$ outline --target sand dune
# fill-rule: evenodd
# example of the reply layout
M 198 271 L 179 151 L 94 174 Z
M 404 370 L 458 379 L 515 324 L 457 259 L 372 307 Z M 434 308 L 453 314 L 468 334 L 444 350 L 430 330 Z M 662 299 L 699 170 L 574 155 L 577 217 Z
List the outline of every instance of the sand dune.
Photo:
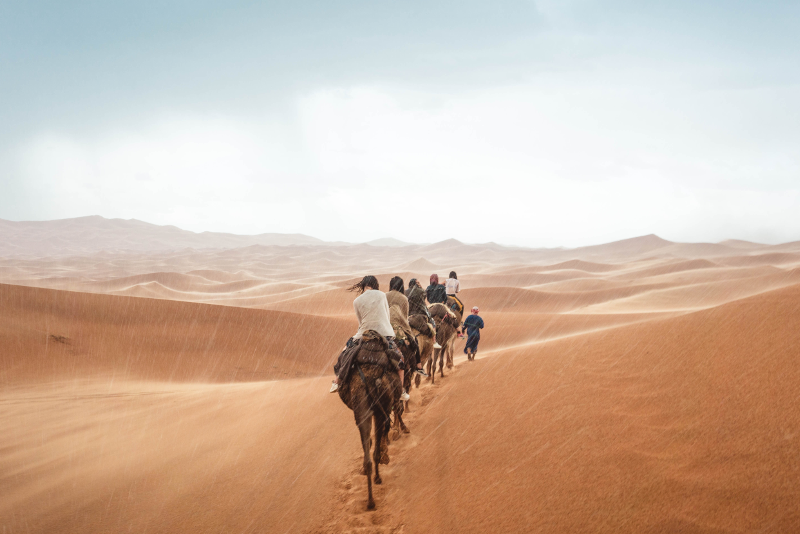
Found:
M 643 278 L 673 273 L 718 267 L 718 264 L 704 259 L 696 259 L 694 260 L 686 260 L 671 262 L 665 262 L 664 264 L 618 275 L 619 279 L 630 279 Z
M 646 236 L 609 244 L 575 249 L 536 250 L 449 241 L 432 245 L 254 244 L 232 248 L 109 251 L 0 257 L 0 426 L 0 524 L 7 532 L 222 532 L 792 532 L 798 529 L 800 413 L 796 410 L 800 325 L 800 250 L 792 243 L 775 247 L 752 243 L 682 244 Z M 459 272 L 465 306 L 479 305 L 486 325 L 477 362 L 463 362 L 435 385 L 414 389 L 407 420 L 413 432 L 392 443 L 392 460 L 376 493 L 378 511 L 366 513 L 358 435 L 350 412 L 326 389 L 334 359 L 356 325 L 348 286 L 367 273 L 376 274 L 384 291 L 394 274 L 426 283 L 432 271 L 443 277 L 452 269 Z
M 582 313 L 639 313 L 647 311 L 673 311 L 690 310 L 715 306 L 791 285 L 800 283 L 800 268 L 791 271 L 739 280 L 726 280 L 661 289 L 657 289 L 636 295 L 594 304 L 583 309 Z
M 750 256 L 734 256 L 722 259 L 721 263 L 732 266 L 741 267 L 761 265 L 770 265 L 774 266 L 783 265 L 796 265 L 800 264 L 800 254 L 794 253 L 776 253 L 759 254 Z
M 357 324 L 353 317 L 323 319 L 312 316 L 273 311 L 128 297 L 119 297 L 4 285 L 0 285 L 0 344 L 5 348 L 0 354 L 0 383 L 7 385 L 22 383 L 72 380 L 90 377 L 126 380 L 229 382 L 316 375 L 326 372 Z
M 402 511 L 387 519 L 411 532 L 780 532 L 794 532 L 800 524 L 800 481 L 798 477 L 800 424 L 797 394 L 800 369 L 796 364 L 800 339 L 800 287 L 796 286 L 693 314 L 615 329 L 511 351 L 468 365 L 438 391 L 435 399 L 415 418 L 415 437 L 407 441 L 393 468 L 384 498 L 389 506 L 402 506 Z M 355 503 L 337 507 L 335 516 L 363 522 L 364 514 Z M 429 506 L 408 506 L 421 501 Z
M 310 530 L 322 522 L 324 511 L 335 496 L 335 481 L 346 470 L 353 418 L 324 394 L 326 379 L 217 385 L 137 382 L 114 383 L 82 382 L 30 387 L 20 392 L 5 393 L 0 401 L 0 416 L 5 429 L 0 457 L 0 520 L 7 532 L 290 532 Z

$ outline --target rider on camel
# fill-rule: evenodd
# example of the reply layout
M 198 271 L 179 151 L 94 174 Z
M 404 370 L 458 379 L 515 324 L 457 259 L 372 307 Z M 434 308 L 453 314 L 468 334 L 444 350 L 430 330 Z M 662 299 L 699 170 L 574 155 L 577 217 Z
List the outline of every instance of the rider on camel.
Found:
M 387 300 L 390 312 L 390 321 L 394 329 L 396 342 L 410 347 L 419 354 L 419 348 L 408 320 L 409 312 L 409 301 L 404 292 L 404 281 L 398 276 L 394 276 L 390 282 L 390 290 L 386 295 Z M 422 363 L 417 360 L 416 372 L 424 376 L 428 376 L 422 367 Z
M 442 347 L 435 341 L 436 335 L 436 330 L 435 323 L 430 313 L 426 304 L 426 294 L 421 285 L 415 277 L 409 281 L 407 297 L 409 305 L 409 317 L 416 315 L 420 315 L 427 318 L 428 325 L 431 331 L 431 336 L 434 341 L 433 349 L 439 349 Z
M 426 293 L 427 299 L 430 304 L 441 303 L 446 305 L 447 299 L 447 292 L 445 286 L 439 283 L 439 278 L 437 274 L 432 274 L 430 277 L 430 284 L 426 289 Z
M 359 282 L 350 287 L 348 291 L 356 291 L 360 294 L 353 302 L 354 309 L 359 322 L 358 332 L 350 339 L 357 340 L 362 338 L 367 331 L 374 331 L 379 335 L 385 337 L 391 350 L 397 350 L 394 343 L 394 330 L 390 321 L 389 305 L 385 294 L 379 290 L 379 283 L 373 275 L 367 275 Z M 336 392 L 339 387 L 340 381 L 346 377 L 338 375 L 331 385 L 330 392 Z M 400 399 L 407 402 L 410 397 L 404 388 Z M 404 378 L 404 371 L 401 366 L 399 373 L 400 382 L 402 385 Z M 402 352 L 400 356 L 402 363 Z
M 459 309 L 459 314 L 463 315 L 464 309 L 463 303 L 456 295 L 460 290 L 460 284 L 455 271 L 451 271 L 445 284 L 447 296 L 452 298 L 456 303 L 456 305 Z M 460 328 L 456 331 L 459 337 L 464 337 Z

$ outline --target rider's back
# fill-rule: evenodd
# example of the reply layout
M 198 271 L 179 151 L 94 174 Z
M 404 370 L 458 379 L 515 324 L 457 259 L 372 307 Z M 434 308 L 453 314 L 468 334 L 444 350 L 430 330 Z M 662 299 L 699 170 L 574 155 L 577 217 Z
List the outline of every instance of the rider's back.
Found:
M 385 337 L 389 337 L 394 336 L 394 332 L 390 322 L 390 316 L 388 303 L 385 294 L 378 290 L 368 290 L 355 299 L 353 303 L 356 315 L 359 321 L 359 328 L 357 333 L 353 338 L 360 339 L 367 330 L 372 330 Z
M 425 292 L 421 287 L 416 286 L 409 289 L 407 297 L 409 305 L 409 315 L 415 315 L 417 314 L 426 315 Z
M 445 286 L 437 283 L 429 285 L 426 289 L 426 293 L 429 304 L 440 303 L 447 303 L 447 295 Z
M 458 279 L 454 278 L 448 278 L 446 281 L 446 291 L 447 295 L 451 295 L 452 296 L 456 294 L 460 291 L 460 283 Z

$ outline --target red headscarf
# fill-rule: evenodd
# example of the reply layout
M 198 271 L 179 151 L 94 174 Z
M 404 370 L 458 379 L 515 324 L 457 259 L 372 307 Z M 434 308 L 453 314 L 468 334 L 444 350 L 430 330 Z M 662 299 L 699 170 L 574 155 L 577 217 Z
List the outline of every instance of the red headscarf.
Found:
M 439 283 L 439 281 L 438 274 L 432 274 L 430 277 L 430 284 L 433 285 L 438 285 Z

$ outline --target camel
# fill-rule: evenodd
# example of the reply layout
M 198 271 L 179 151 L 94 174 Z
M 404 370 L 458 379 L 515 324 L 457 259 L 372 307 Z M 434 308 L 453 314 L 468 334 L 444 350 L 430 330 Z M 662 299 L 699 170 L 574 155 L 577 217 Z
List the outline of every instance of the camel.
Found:
M 460 323 L 460 314 L 456 311 L 451 313 L 446 305 L 439 303 L 435 303 L 428 308 L 435 321 L 437 331 L 436 340 L 442 348 L 440 349 L 434 349 L 432 358 L 430 364 L 429 372 L 432 383 L 435 383 L 436 360 L 439 359 L 439 369 L 441 377 L 445 377 L 443 372 L 445 355 L 449 349 L 448 367 L 452 368 L 452 352 L 455 341 L 457 328 Z
M 454 362 L 453 360 L 454 356 L 454 348 L 457 337 L 454 333 L 449 339 L 448 343 L 446 346 L 442 344 L 446 353 L 447 359 L 447 365 L 448 369 L 452 369 Z M 448 295 L 447 305 L 454 314 L 456 318 L 456 331 L 459 325 L 461 325 L 463 317 L 463 311 L 459 311 L 454 299 Z
M 406 366 L 403 386 L 407 392 L 410 392 L 412 380 L 412 376 L 417 374 L 413 371 L 416 367 L 418 359 L 418 351 L 412 344 L 406 345 L 403 343 L 396 343 L 399 349 L 403 355 Z M 398 439 L 401 433 L 410 433 L 402 418 L 403 414 L 407 408 L 407 402 L 398 401 L 395 405 L 393 410 L 394 414 L 394 420 L 393 427 L 395 431 L 393 439 Z
M 423 315 L 413 315 L 409 317 L 409 322 L 415 339 L 419 347 L 418 356 L 419 361 L 422 365 L 430 367 L 430 360 L 433 353 L 433 347 L 435 340 L 432 335 L 432 331 L 428 324 L 427 316 Z M 418 389 L 421 382 L 420 375 L 415 373 L 415 383 Z
M 364 341 L 361 346 L 361 350 L 353 363 L 348 382 L 340 386 L 339 393 L 341 399 L 354 413 L 356 424 L 359 430 L 364 453 L 363 470 L 368 482 L 368 501 L 367 508 L 372 511 L 375 507 L 372 489 L 372 474 L 373 462 L 375 467 L 374 484 L 381 484 L 382 480 L 379 473 L 379 463 L 389 464 L 388 437 L 391 423 L 390 414 L 399 405 L 402 414 L 402 404 L 400 400 L 401 386 L 398 374 L 390 368 L 384 339 Z M 371 451 L 373 418 L 375 422 L 375 441 L 374 452 Z

